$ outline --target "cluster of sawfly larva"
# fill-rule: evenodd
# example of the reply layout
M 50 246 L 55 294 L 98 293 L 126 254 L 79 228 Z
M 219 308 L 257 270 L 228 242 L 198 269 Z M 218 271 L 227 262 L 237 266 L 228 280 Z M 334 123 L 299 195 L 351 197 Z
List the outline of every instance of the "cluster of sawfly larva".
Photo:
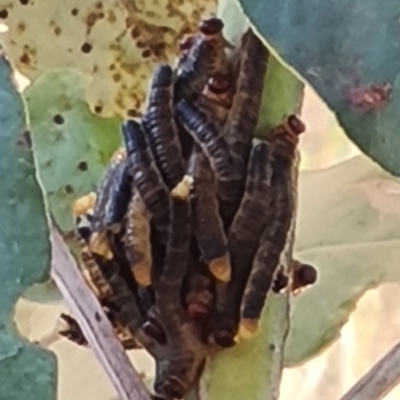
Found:
M 197 33 L 184 38 L 180 43 L 180 54 L 175 69 L 168 65 L 158 66 L 153 75 L 146 108 L 140 122 L 130 118 L 122 124 L 123 147 L 115 153 L 99 185 L 97 192 L 78 199 L 73 206 L 78 241 L 81 247 L 81 264 L 87 283 L 94 292 L 112 324 L 116 335 L 126 349 L 143 347 L 154 357 L 156 364 L 155 399 L 181 399 L 201 372 L 207 356 L 219 349 L 232 346 L 242 338 L 247 339 L 257 332 L 258 322 L 269 290 L 279 291 L 292 281 L 292 287 L 315 282 L 315 271 L 312 267 L 298 263 L 298 280 L 288 279 L 282 272 L 280 260 L 292 222 L 294 204 L 291 181 L 299 137 L 306 127 L 295 115 L 291 115 L 269 132 L 265 140 L 254 138 L 269 53 L 260 40 L 249 28 L 235 49 L 222 36 L 223 22 L 216 18 L 202 19 Z M 87 343 L 76 321 L 63 313 L 62 318 L 68 325 L 61 334 L 82 345 Z

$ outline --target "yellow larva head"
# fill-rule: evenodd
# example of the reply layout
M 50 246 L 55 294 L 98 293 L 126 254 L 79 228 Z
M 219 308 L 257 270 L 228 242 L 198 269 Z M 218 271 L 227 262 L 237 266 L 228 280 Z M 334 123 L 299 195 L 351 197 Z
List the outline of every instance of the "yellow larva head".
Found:
M 90 227 L 93 215 L 93 212 L 96 201 L 96 193 L 92 192 L 79 198 L 74 202 L 72 208 L 72 212 L 76 229 L 84 236 L 90 236 Z

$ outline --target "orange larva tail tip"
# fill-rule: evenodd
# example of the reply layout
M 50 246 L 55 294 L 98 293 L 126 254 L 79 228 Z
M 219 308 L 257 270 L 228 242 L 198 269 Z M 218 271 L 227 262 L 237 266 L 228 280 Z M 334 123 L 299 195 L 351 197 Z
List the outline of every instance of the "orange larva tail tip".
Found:
M 146 263 L 138 263 L 132 267 L 133 272 L 134 276 L 136 282 L 143 286 L 148 287 L 151 283 L 151 274 L 150 267 L 151 266 Z
M 193 183 L 193 178 L 186 174 L 183 178 L 176 186 L 171 192 L 172 197 L 179 199 L 184 202 L 189 196 Z
M 73 205 L 72 206 L 72 211 L 74 218 L 85 215 L 91 210 L 94 208 L 96 200 L 96 193 L 92 192 L 88 194 L 81 197 L 74 201 Z
M 231 267 L 230 262 L 229 255 L 225 255 L 225 256 L 212 260 L 209 265 L 209 269 L 212 274 L 219 280 L 223 282 L 229 282 L 231 278 Z
M 111 158 L 112 161 L 116 162 L 120 162 L 125 159 L 126 159 L 127 153 L 125 148 L 121 147 L 122 148 L 117 149 L 113 154 Z
M 306 129 L 305 124 L 295 115 L 293 114 L 288 116 L 285 122 L 286 127 L 291 133 L 295 135 L 299 135 L 303 133 Z
M 214 35 L 222 32 L 223 28 L 224 28 L 224 24 L 222 20 L 216 17 L 212 17 L 208 18 L 202 19 L 199 25 L 199 31 L 203 34 L 207 36 L 210 35 Z
M 238 332 L 235 338 L 236 343 L 243 341 L 249 340 L 251 339 L 257 334 L 258 330 L 259 322 L 258 320 L 250 319 L 242 319 L 239 326 Z

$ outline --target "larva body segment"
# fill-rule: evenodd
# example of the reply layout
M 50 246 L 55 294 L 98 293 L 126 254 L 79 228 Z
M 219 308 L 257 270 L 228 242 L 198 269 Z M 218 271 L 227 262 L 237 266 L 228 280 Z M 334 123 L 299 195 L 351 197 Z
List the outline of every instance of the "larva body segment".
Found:
M 261 236 L 260 242 L 250 275 L 246 285 L 241 307 L 241 319 L 239 331 L 239 337 L 246 338 L 253 336 L 257 331 L 258 323 L 265 301 L 268 292 L 272 285 L 275 272 L 279 266 L 280 257 L 286 243 L 287 237 L 292 221 L 294 210 L 294 203 L 292 189 L 292 170 L 299 136 L 305 129 L 304 124 L 294 115 L 290 115 L 283 123 L 269 133 L 273 160 L 271 164 L 272 168 L 271 191 L 273 195 L 271 209 L 266 226 Z
M 218 71 L 226 71 L 228 68 L 228 60 L 224 49 L 230 45 L 223 36 L 222 31 L 224 26 L 221 20 L 217 18 L 209 18 L 203 20 L 200 24 L 198 34 L 193 36 L 188 44 L 185 48 L 183 56 L 179 61 L 178 70 L 178 77 L 175 86 L 176 95 L 175 102 L 183 98 L 190 99 L 199 95 L 202 91 L 210 76 Z
M 270 149 L 268 143 L 254 138 L 248 167 L 245 191 L 238 211 L 229 230 L 228 241 L 232 264 L 232 278 L 230 283 L 217 285 L 217 323 L 215 337 L 216 342 L 222 346 L 232 345 L 236 331 L 239 316 L 238 312 L 245 285 L 252 268 L 253 259 L 258 247 L 260 237 L 269 215 L 271 202 L 271 178 Z
M 177 127 L 174 119 L 173 102 L 173 81 L 174 73 L 172 69 L 169 65 L 161 65 L 154 71 L 147 108 L 142 119 L 142 124 L 147 136 L 157 166 L 165 182 L 169 189 L 173 188 L 180 182 L 184 175 L 184 164 L 182 156 L 182 150 L 177 131 Z
M 228 251 L 228 245 L 223 223 L 219 214 L 219 206 L 216 194 L 217 187 L 213 171 L 207 158 L 198 145 L 196 145 L 193 150 L 189 163 L 189 173 L 193 178 L 193 213 L 194 231 L 202 257 L 211 272 L 218 280 L 225 281 L 229 281 L 231 273 L 230 259 Z
M 123 240 L 125 253 L 131 268 L 134 277 L 137 283 L 146 287 L 151 284 L 151 266 L 152 262 L 150 236 L 150 215 L 144 204 L 142 199 L 137 191 L 135 189 L 129 205 L 125 225 L 125 232 Z
M 165 242 L 167 239 L 167 233 L 169 225 L 170 196 L 169 191 L 160 174 L 157 167 L 143 131 L 139 123 L 133 120 L 125 121 L 122 127 L 122 131 L 128 156 L 130 172 L 136 189 L 150 214 L 155 228 L 160 234 L 160 239 Z
M 187 272 L 190 252 L 189 251 L 191 231 L 190 223 L 191 219 L 190 194 L 191 190 L 192 180 L 189 176 L 185 176 L 182 180 L 171 192 L 172 203 L 169 232 L 164 263 L 160 274 L 154 282 L 156 305 L 160 313 L 161 323 L 169 334 L 173 335 L 178 333 L 183 320 L 183 310 L 181 302 L 181 289 L 186 272 Z
M 187 131 L 201 148 L 208 158 L 218 181 L 223 180 L 229 180 L 235 172 L 227 143 L 215 126 L 208 120 L 207 115 L 196 108 L 194 104 L 182 99 L 176 106 L 176 115 Z
M 242 300 L 239 336 L 244 339 L 251 337 L 257 332 L 259 319 L 265 302 L 266 296 L 272 284 L 275 271 L 279 264 L 280 257 L 285 245 L 288 231 L 290 227 L 292 216 L 290 193 L 287 177 L 283 172 L 279 176 L 275 176 L 273 186 L 274 198 L 272 207 L 273 211 L 266 227 L 260 238 L 260 242 Z

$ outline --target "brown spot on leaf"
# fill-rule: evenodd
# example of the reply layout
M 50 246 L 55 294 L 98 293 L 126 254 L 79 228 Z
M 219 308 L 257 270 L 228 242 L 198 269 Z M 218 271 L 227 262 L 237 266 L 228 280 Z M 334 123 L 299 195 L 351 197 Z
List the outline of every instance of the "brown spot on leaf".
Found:
M 17 27 L 17 31 L 20 35 L 21 34 L 25 31 L 26 27 L 26 26 L 24 22 L 19 22 L 21 23 L 18 23 Z
M 90 53 L 92 50 L 93 46 L 89 43 L 85 42 L 86 43 L 83 43 L 81 47 L 81 51 L 86 54 Z
M 95 113 L 99 114 L 101 113 L 103 108 L 102 107 L 101 105 L 96 105 L 94 108 Z
M 29 2 L 29 0 L 19 0 L 22 5 L 27 5 Z
M 59 124 L 57 125 L 62 125 L 65 121 L 63 116 L 61 114 L 58 114 L 54 115 L 53 119 L 54 123 Z
M 385 107 L 390 99 L 390 97 L 392 90 L 392 86 L 388 83 L 384 82 L 380 84 L 374 84 L 367 87 L 354 87 L 347 90 L 346 94 L 346 98 L 349 103 L 356 108 L 363 112 L 379 111 Z
M 0 19 L 6 19 L 8 16 L 8 11 L 7 9 L 3 9 L 1 10 L 0 11 Z
M 117 73 L 113 75 L 113 78 L 114 82 L 120 82 L 121 80 L 121 75 L 118 73 Z
M 141 54 L 143 58 L 147 58 L 151 57 L 151 53 L 152 54 L 150 50 L 146 49 L 148 50 L 144 50 Z
M 55 27 L 54 30 L 55 35 L 57 35 L 57 36 L 61 34 L 61 28 L 59 27 Z
M 131 31 L 131 37 L 134 39 L 138 39 L 136 38 L 140 37 L 140 31 L 139 27 L 135 26 L 134 26 Z
M 73 8 L 71 11 L 71 15 L 76 16 L 78 15 L 79 11 L 77 8 Z
M 30 58 L 28 54 L 27 53 L 23 53 L 20 57 L 19 61 L 23 64 L 29 65 L 30 63 Z

